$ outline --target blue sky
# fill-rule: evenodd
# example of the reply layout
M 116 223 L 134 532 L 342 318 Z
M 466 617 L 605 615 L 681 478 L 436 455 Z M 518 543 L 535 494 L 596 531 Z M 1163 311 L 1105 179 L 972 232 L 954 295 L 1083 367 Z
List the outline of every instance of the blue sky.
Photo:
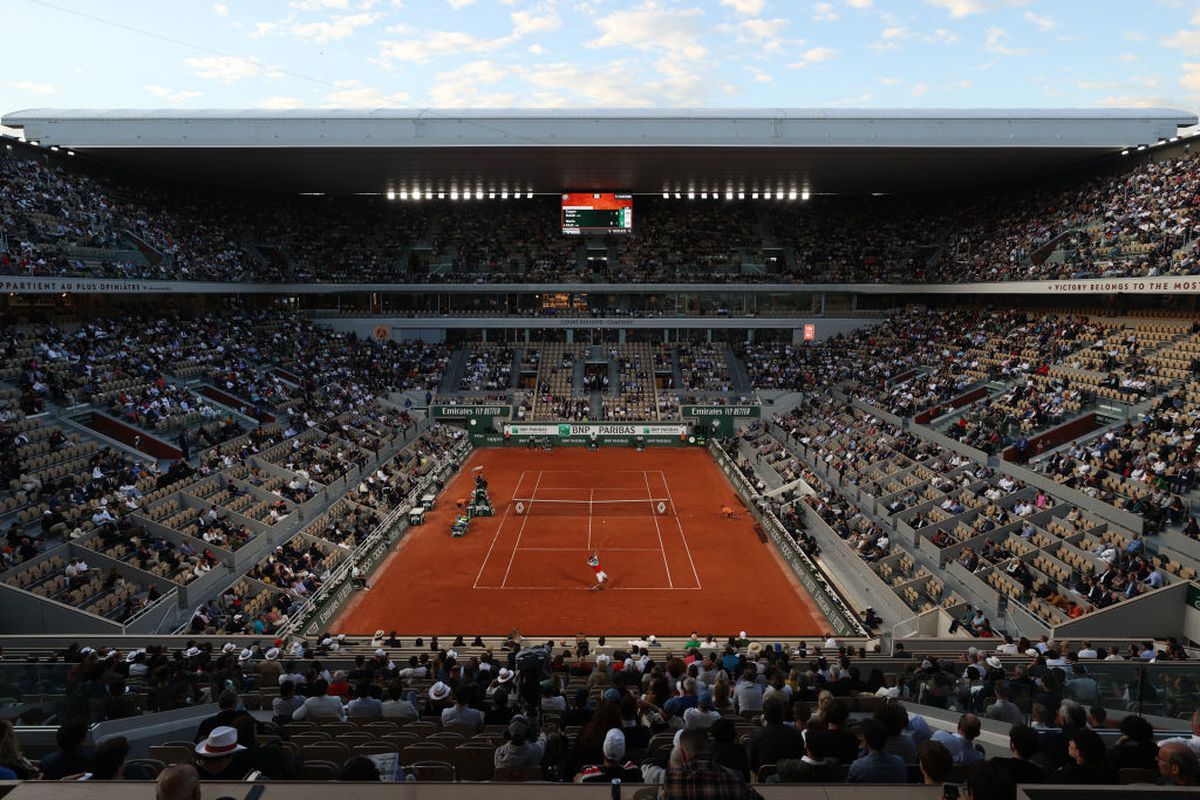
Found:
M 3 0 L 0 25 L 5 30 L 6 70 L 0 81 L 0 112 L 39 107 L 114 108 L 645 107 L 1045 107 L 1166 106 L 1200 110 L 1200 1 L 1117 0 L 826 0 L 704 0 L 224 0 L 220 2 L 99 0 Z

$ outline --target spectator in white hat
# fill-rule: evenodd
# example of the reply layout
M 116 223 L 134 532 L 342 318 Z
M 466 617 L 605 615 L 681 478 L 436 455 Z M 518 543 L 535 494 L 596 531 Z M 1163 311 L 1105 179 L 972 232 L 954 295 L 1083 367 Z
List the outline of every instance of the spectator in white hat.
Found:
M 245 774 L 248 767 L 235 756 L 247 750 L 238 741 L 238 732 L 235 727 L 221 726 L 212 730 L 206 738 L 195 746 L 197 761 L 197 769 L 202 780 L 240 780 Z
M 613 727 L 606 734 L 602 748 L 604 760 L 600 765 L 585 766 L 574 778 L 574 782 L 587 783 L 608 783 L 618 779 L 623 783 L 642 783 L 642 773 L 638 766 L 625 759 L 626 743 L 623 731 Z

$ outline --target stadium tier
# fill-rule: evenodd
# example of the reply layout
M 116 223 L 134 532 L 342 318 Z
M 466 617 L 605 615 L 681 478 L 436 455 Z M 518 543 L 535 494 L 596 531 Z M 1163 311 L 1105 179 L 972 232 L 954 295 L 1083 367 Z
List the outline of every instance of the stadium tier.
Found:
M 534 192 L 499 188 L 517 166 L 542 180 L 561 162 L 482 143 L 484 190 L 452 189 L 453 169 L 430 150 L 427 175 L 396 152 L 331 143 L 336 170 L 297 165 L 315 191 L 303 193 L 233 153 L 203 153 L 203 137 L 280 120 L 189 118 L 196 144 L 152 143 L 180 119 L 141 120 L 161 167 L 139 146 L 78 138 L 96 119 L 12 114 L 41 144 L 6 139 L 0 158 L 0 518 L 0 793 L 29 799 L 63 777 L 124 778 L 122 794 L 236 794 L 247 775 L 303 797 L 319 781 L 397 781 L 392 793 L 430 796 L 785 797 L 805 782 L 836 798 L 861 781 L 924 799 L 961 784 L 976 797 L 1066 797 L 1072 785 L 1192 785 L 1200 744 L 1200 452 L 1200 310 L 1194 208 L 1200 165 L 1174 127 L 1196 120 L 1165 112 L 1048 116 L 1067 142 L 1016 155 L 999 139 L 966 154 L 935 135 L 895 169 L 923 177 L 908 191 L 873 192 L 859 170 L 827 169 L 798 133 L 779 163 L 819 184 L 767 190 L 750 145 L 731 147 L 725 167 L 745 180 L 707 188 L 569 183 Z M 664 150 L 710 176 L 711 160 L 687 149 L 715 121 L 677 119 L 682 135 Z M 374 157 L 393 186 L 361 197 L 349 184 Z M 1098 140 L 1108 129 L 1167 132 L 1160 146 Z M 701 795 L 673 794 L 683 765 L 708 769 Z M 995 119 L 964 114 L 943 120 L 945 129 L 987 132 Z M 1028 148 L 1046 134 L 1016 111 L 1009 122 Z M 910 118 L 884 119 L 893 156 Z M 630 145 L 626 165 L 662 169 Z M 261 159 L 297 158 L 299 144 Z M 635 134 L 647 122 L 615 116 Z

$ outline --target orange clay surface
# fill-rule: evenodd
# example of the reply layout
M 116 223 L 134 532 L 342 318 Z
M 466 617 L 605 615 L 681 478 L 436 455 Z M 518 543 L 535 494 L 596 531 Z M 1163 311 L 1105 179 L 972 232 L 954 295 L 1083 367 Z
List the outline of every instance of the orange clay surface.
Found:
M 379 629 L 407 634 L 500 635 L 518 628 L 526 635 L 563 636 L 581 631 L 621 635 L 729 635 L 745 629 L 751 636 L 795 637 L 821 634 L 829 625 L 772 547 L 758 540 L 753 520 L 708 452 L 699 448 L 650 448 L 640 453 L 624 448 L 558 448 L 551 452 L 513 447 L 476 450 L 440 496 L 422 526 L 411 528 L 372 576 L 370 591 L 358 592 L 332 629 L 353 634 L 369 634 Z M 468 536 L 453 539 L 449 533 L 457 499 L 471 495 L 476 466 L 483 466 L 496 516 L 472 519 Z M 602 591 L 588 591 L 597 581 L 588 560 L 594 551 L 609 579 Z M 537 500 L 574 500 L 582 503 L 561 506 Z M 722 518 L 723 505 L 736 510 L 734 519 Z M 512 498 L 525 498 L 523 514 Z M 660 500 L 666 513 L 655 513 Z M 604 505 L 615 500 L 639 502 Z

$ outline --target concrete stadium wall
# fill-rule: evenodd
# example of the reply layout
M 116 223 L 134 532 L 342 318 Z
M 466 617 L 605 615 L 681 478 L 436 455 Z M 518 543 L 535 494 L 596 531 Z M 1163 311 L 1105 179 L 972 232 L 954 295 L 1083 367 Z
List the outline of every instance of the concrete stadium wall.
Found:
M 48 599 L 43 598 L 15 587 L 0 584 L 0 606 L 3 610 L 1 625 L 5 634 L 42 634 L 48 631 L 70 631 L 88 634 L 120 634 L 123 628 L 120 624 Z
M 1180 581 L 1160 590 L 1128 600 L 1105 609 L 1103 614 L 1086 615 L 1054 627 L 1053 638 L 1075 640 L 1081 638 L 1096 639 L 1114 630 L 1127 631 L 1136 631 L 1147 639 L 1179 636 L 1184 627 L 1188 582 Z

